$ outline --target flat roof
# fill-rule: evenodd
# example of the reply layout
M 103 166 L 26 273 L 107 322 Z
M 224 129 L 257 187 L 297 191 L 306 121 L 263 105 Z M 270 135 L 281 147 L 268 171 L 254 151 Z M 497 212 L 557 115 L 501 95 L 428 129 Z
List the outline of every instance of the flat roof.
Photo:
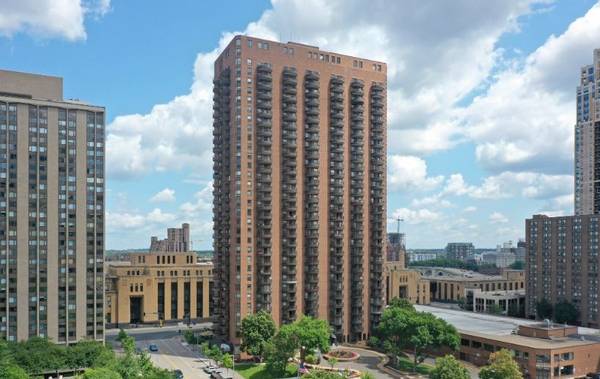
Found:
M 431 275 L 422 274 L 426 278 L 438 280 L 459 281 L 492 281 L 507 280 L 502 275 L 488 275 L 468 270 L 456 268 L 451 268 L 431 266 L 414 266 L 410 268 L 419 271 L 423 273 L 427 271 L 432 271 Z M 437 275 L 436 272 L 443 272 L 445 275 Z
M 456 328 L 461 333 L 508 343 L 525 346 L 533 348 L 546 349 L 595 344 L 600 343 L 600 330 L 588 328 L 578 327 L 578 334 L 585 337 L 583 340 L 577 337 L 568 337 L 549 339 L 529 337 L 513 334 L 519 326 L 540 327 L 540 321 L 492 315 L 488 314 L 455 310 L 422 305 L 414 305 L 415 309 L 422 312 L 428 312 L 444 320 Z

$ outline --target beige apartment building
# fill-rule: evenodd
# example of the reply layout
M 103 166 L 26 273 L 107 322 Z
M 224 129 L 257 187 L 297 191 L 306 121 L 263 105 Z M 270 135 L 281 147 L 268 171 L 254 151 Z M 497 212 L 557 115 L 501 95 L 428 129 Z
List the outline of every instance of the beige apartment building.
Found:
M 121 262 L 111 261 L 107 263 L 106 319 L 108 324 L 115 326 L 126 324 L 151 323 L 166 323 L 175 321 L 194 322 L 201 320 L 206 320 L 211 316 L 210 303 L 210 296 L 213 285 L 212 276 L 213 265 L 209 262 L 198 263 L 196 253 L 166 252 L 152 252 L 148 253 L 131 253 L 129 261 Z
M 499 291 L 515 291 L 525 288 L 525 275 L 523 270 L 502 270 L 501 275 L 486 275 L 475 272 L 464 270 L 451 268 L 429 267 L 415 267 L 422 275 L 424 279 L 430 280 L 431 301 L 442 301 L 457 302 L 465 299 L 468 303 L 472 303 L 472 298 L 468 297 L 473 293 L 468 290 L 478 289 L 482 292 Z
M 215 307 L 217 332 L 235 343 L 239 342 L 239 328 L 244 317 L 259 310 L 268 310 L 278 324 L 291 322 L 303 314 L 329 320 L 338 341 L 365 339 L 379 320 L 383 307 L 383 265 L 386 233 L 386 63 L 321 50 L 317 47 L 296 43 L 282 43 L 239 35 L 234 37 L 214 63 L 214 189 Z
M 430 281 L 422 278 L 421 273 L 415 270 L 411 270 L 404 268 L 403 262 L 385 262 L 384 271 L 385 303 L 389 304 L 391 300 L 396 298 L 405 299 L 414 304 L 424 304 L 426 305 L 430 303 Z
M 47 337 L 58 343 L 69 343 L 84 339 L 104 340 L 104 279 L 103 270 L 104 248 L 104 196 L 105 108 L 91 105 L 75 100 L 63 100 L 63 78 L 0 70 L 0 339 L 25 340 L 34 336 Z

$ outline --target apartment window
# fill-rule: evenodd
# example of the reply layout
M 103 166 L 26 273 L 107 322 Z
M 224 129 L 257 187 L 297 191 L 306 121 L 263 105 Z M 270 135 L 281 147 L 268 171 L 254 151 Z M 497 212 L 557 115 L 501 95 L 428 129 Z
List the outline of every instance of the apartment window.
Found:
M 253 46 L 253 41 L 251 40 L 247 40 L 247 46 L 248 48 L 252 48 Z

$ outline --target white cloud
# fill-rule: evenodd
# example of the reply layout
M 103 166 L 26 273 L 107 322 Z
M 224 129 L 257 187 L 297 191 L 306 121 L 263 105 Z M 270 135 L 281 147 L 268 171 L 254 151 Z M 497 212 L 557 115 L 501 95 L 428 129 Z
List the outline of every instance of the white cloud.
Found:
M 482 199 L 494 199 L 507 198 L 517 196 L 533 199 L 547 199 L 573 193 L 573 177 L 570 175 L 550 175 L 531 172 L 512 172 L 508 171 L 497 175 L 487 177 L 480 186 L 472 187 L 468 193 L 471 197 Z
M 371 4 L 368 12 L 364 12 L 364 3 L 359 0 L 273 0 L 271 9 L 265 11 L 258 20 L 249 24 L 241 33 L 278 40 L 280 35 L 293 35 L 295 40 L 342 53 L 373 58 L 388 62 L 390 151 L 397 155 L 420 154 L 450 148 L 461 140 L 459 126 L 446 117 L 449 110 L 461 99 L 480 85 L 489 75 L 499 54 L 494 45 L 503 33 L 516 30 L 518 17 L 530 12 L 530 6 L 546 0 L 500 0 L 481 2 L 466 0 L 439 3 L 433 6 L 419 0 L 393 1 L 380 0 Z M 194 80 L 188 94 L 179 96 L 167 103 L 154 106 L 150 113 L 117 117 L 108 127 L 108 156 L 107 168 L 114 177 L 130 177 L 154 171 L 189 168 L 209 171 L 211 162 L 212 86 L 213 61 L 235 34 L 224 33 L 215 50 L 197 55 L 194 67 Z
M 400 208 L 392 212 L 392 217 L 388 222 L 395 222 L 399 217 L 409 224 L 417 224 L 428 223 L 433 222 L 438 220 L 443 216 L 439 213 L 425 208 L 418 209 Z
M 477 211 L 477 207 L 473 206 L 468 206 L 463 209 L 463 212 L 468 213 L 476 212 Z
M 99 17 L 105 15 L 110 9 L 110 0 L 21 0 L 0 0 L 0 34 L 9 37 L 20 32 L 24 32 L 40 38 L 63 38 L 71 41 L 87 39 L 84 23 L 87 16 Z
M 199 217 L 208 214 L 212 212 L 212 198 L 213 183 L 211 180 L 206 186 L 199 191 L 195 193 L 194 198 L 195 202 L 187 202 L 183 203 L 180 207 L 180 211 L 187 217 Z
M 163 212 L 160 208 L 156 208 L 146 214 L 140 213 L 133 213 L 125 212 L 121 213 L 117 212 L 115 213 L 107 211 L 106 213 L 107 219 L 107 224 L 112 230 L 128 229 L 150 228 L 157 225 L 166 225 L 177 218 L 174 214 Z
M 499 212 L 494 212 L 490 214 L 489 219 L 491 223 L 496 224 L 503 224 L 508 223 L 508 218 L 501 213 Z
M 150 200 L 150 201 L 154 203 L 163 202 L 173 202 L 176 200 L 175 196 L 175 192 L 174 190 L 169 188 L 165 188 L 154 195 Z
M 452 174 L 448 179 L 442 193 L 452 195 L 458 195 L 458 196 L 466 194 L 472 191 L 474 189 L 467 185 L 464 180 L 462 174 Z
M 527 57 L 522 64 L 517 62 L 497 74 L 492 85 L 481 95 L 474 99 L 473 103 L 455 113 L 464 127 L 466 135 L 477 143 L 476 154 L 478 160 L 485 168 L 496 171 L 532 171 L 548 173 L 570 173 L 573 169 L 572 165 L 575 117 L 575 89 L 579 81 L 579 70 L 581 66 L 591 63 L 593 49 L 599 47 L 600 25 L 600 3 L 597 3 L 583 16 L 571 23 L 565 32 L 558 36 L 553 35 L 541 46 Z
M 441 184 L 443 180 L 443 176 L 430 177 L 427 173 L 427 166 L 426 161 L 418 157 L 412 156 L 392 155 L 388 157 L 388 185 L 391 190 L 405 190 L 409 189 L 428 190 L 434 189 Z
M 412 207 L 433 206 L 440 208 L 448 208 L 454 206 L 451 202 L 446 199 L 443 199 L 439 194 L 435 194 L 437 195 L 428 196 L 421 198 L 417 198 L 412 200 L 411 205 Z

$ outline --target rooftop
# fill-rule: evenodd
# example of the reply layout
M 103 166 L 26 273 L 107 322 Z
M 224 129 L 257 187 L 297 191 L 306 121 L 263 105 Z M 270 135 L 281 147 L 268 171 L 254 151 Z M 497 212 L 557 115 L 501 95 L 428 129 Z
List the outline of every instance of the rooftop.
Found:
M 421 272 L 425 278 L 434 278 L 446 280 L 467 281 L 480 281 L 485 280 L 496 281 L 505 279 L 499 275 L 487 275 L 476 272 L 473 271 L 455 268 L 437 267 L 426 267 L 416 266 L 412 268 Z
M 518 326 L 541 327 L 547 326 L 539 321 L 462 311 L 434 307 L 422 305 L 414 305 L 415 309 L 422 312 L 428 312 L 444 320 L 456 328 L 461 333 L 513 344 L 543 349 L 557 348 L 600 343 L 600 330 L 588 328 L 578 327 L 578 334 L 577 336 L 548 339 L 529 337 L 513 334 L 518 330 Z M 555 323 L 550 327 L 557 327 Z

